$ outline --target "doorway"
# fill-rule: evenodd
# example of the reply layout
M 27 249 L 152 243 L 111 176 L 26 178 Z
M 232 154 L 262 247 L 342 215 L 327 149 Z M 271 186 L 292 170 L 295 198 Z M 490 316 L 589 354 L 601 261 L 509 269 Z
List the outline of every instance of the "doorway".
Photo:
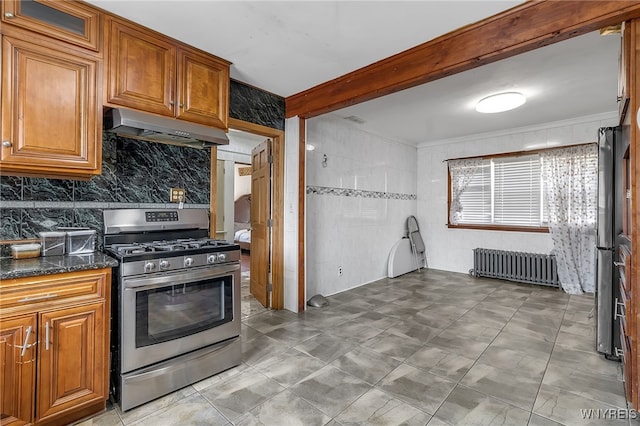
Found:
M 229 145 L 217 147 L 215 159 L 216 172 L 211 174 L 216 181 L 212 183 L 212 215 L 215 211 L 215 227 L 212 231 L 218 238 L 236 242 L 240 245 L 242 254 L 241 264 L 242 272 L 242 316 L 246 317 L 263 311 L 268 308 L 281 309 L 283 305 L 282 235 L 283 227 L 280 213 L 283 208 L 283 173 L 284 135 L 281 131 L 237 120 L 230 119 Z M 266 199 L 272 200 L 271 207 L 272 220 L 270 230 L 270 254 L 257 264 L 253 249 L 258 250 L 257 243 L 251 241 L 251 206 L 265 196 L 257 197 L 251 193 L 252 150 L 267 139 L 273 141 L 273 175 L 270 186 L 266 187 Z M 252 296 L 249 286 L 252 270 L 259 273 L 269 271 L 270 297 L 262 298 L 266 308 Z M 265 288 L 268 283 L 265 278 Z

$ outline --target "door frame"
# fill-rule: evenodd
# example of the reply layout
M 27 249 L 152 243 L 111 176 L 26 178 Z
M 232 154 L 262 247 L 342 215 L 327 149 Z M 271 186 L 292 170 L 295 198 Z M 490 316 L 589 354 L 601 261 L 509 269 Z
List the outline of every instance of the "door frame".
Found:
M 271 193 L 272 199 L 272 221 L 273 225 L 271 231 L 271 268 L 272 286 L 271 309 L 283 309 L 284 305 L 284 215 L 285 211 L 284 196 L 284 164 L 285 146 L 284 131 L 229 117 L 228 122 L 229 128 L 246 132 L 272 139 L 272 150 L 273 160 Z M 210 235 L 215 236 L 217 197 L 217 148 L 213 147 L 211 151 L 210 206 Z

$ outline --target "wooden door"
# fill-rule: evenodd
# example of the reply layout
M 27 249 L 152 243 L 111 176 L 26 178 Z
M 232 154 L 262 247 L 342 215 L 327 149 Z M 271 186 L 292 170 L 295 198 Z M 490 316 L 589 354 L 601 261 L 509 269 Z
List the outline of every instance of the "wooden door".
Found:
M 118 105 L 167 116 L 175 116 L 175 88 L 176 48 L 172 42 L 153 33 L 147 32 L 140 27 L 133 27 L 114 19 L 108 19 L 106 25 L 108 29 L 108 63 L 106 67 L 106 100 L 108 104 Z
M 33 422 L 36 354 L 36 344 L 23 350 L 20 346 L 33 344 L 37 340 L 36 321 L 36 314 L 28 316 L 2 320 L 0 330 L 0 417 L 2 426 L 27 424 Z
M 270 255 L 270 230 L 269 223 L 271 208 L 271 140 L 266 140 L 252 150 L 252 172 L 251 195 L 251 240 L 250 275 L 250 292 L 263 306 L 268 307 L 269 303 Z
M 225 129 L 227 128 L 229 80 L 229 64 L 198 53 L 184 49 L 178 49 L 178 97 L 179 101 L 175 117 L 189 121 Z
M 0 162 L 4 171 L 33 171 L 41 173 L 87 175 L 100 173 L 101 146 L 101 135 L 97 89 L 97 72 L 99 61 L 91 56 L 80 56 L 61 50 L 56 50 L 26 41 L 5 36 L 2 40 L 2 145 L 0 149 Z
M 102 302 L 41 313 L 39 317 L 39 350 L 36 420 L 40 421 L 52 419 L 81 404 L 88 404 L 107 399 L 108 358 L 105 337 L 108 319 L 105 315 L 105 304 Z

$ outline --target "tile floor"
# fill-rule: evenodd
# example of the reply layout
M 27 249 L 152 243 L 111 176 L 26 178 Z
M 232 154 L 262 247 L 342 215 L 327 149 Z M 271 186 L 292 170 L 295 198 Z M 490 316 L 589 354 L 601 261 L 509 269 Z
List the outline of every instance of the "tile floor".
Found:
M 594 351 L 593 297 L 568 295 L 558 290 L 487 279 L 476 279 L 465 275 L 427 269 L 398 278 L 382 280 L 330 297 L 330 306 L 297 314 L 287 311 L 266 311 L 244 315 L 242 324 L 243 362 L 237 367 L 122 414 L 116 406 L 81 425 L 334 425 L 527 425 L 629 424 L 629 420 L 584 419 L 580 410 L 626 408 L 619 363 L 606 360 Z
M 268 311 L 250 294 L 250 256 L 247 252 L 242 252 L 241 257 L 241 311 L 242 319 L 245 319 L 249 316 Z

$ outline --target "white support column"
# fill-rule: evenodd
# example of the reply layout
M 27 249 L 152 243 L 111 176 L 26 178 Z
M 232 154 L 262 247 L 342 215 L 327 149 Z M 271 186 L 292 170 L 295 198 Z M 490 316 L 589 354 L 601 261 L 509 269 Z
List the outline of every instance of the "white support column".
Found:
M 298 312 L 298 195 L 298 191 L 305 188 L 298 188 L 299 182 L 299 118 L 295 117 L 286 120 L 285 127 L 285 201 L 284 228 L 285 228 L 284 249 L 284 308 L 294 312 Z

